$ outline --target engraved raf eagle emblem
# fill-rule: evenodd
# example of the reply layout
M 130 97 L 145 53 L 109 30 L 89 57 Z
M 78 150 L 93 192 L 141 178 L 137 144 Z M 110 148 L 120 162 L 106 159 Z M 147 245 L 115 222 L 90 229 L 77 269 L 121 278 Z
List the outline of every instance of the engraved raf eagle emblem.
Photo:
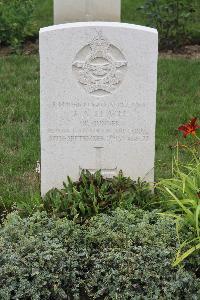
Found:
M 79 84 L 83 86 L 88 93 L 100 96 L 108 94 L 115 90 L 122 82 L 127 65 L 127 61 L 119 49 L 111 44 L 99 33 L 91 42 L 79 51 L 73 63 L 73 69 L 76 74 Z

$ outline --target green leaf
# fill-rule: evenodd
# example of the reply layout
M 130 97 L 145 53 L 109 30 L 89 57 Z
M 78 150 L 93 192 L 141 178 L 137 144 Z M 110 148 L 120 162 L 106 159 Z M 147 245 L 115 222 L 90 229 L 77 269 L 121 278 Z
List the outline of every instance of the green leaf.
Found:
M 83 216 L 84 214 L 85 216 L 85 208 L 83 202 L 80 202 L 79 204 L 79 208 Z
M 200 203 L 197 207 L 196 212 L 196 225 L 197 235 L 199 238 L 200 234 L 199 222 L 200 212 Z
M 188 250 L 182 254 L 183 255 L 177 257 L 173 264 L 174 267 L 178 265 L 179 264 L 190 255 L 195 251 L 199 249 L 200 249 L 200 243 L 198 244 L 197 245 L 192 247 Z

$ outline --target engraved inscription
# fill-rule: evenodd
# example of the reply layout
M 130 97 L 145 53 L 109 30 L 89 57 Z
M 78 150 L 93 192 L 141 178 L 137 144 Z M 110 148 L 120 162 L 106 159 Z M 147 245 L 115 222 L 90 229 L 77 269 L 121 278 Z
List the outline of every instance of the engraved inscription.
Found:
M 106 95 L 112 93 L 121 83 L 124 77 L 125 73 L 127 69 L 127 62 L 124 56 L 120 50 L 116 47 L 110 43 L 99 33 L 91 42 L 80 50 L 76 56 L 72 66 L 79 83 L 88 93 L 93 95 L 100 96 Z
M 85 143 L 93 143 L 97 144 L 104 143 L 102 145 L 123 142 L 136 143 L 140 142 L 145 143 L 150 140 L 149 129 L 147 125 L 140 121 L 140 116 L 146 109 L 146 103 L 130 102 L 124 100 L 117 102 L 98 101 L 84 102 L 80 102 L 77 98 L 74 102 L 70 101 L 62 101 L 56 100 L 51 103 L 52 110 L 59 120 L 55 126 L 55 127 L 48 128 L 48 140 L 52 143 L 67 143 L 65 144 L 73 143 L 73 144 L 82 142 Z M 127 119 L 131 120 L 127 125 Z
M 49 135 L 49 141 L 52 142 L 64 142 L 69 143 L 74 142 L 72 143 L 81 142 L 106 142 L 110 143 L 117 142 L 146 142 L 149 140 L 149 136 L 145 135 L 134 135 L 130 136 L 126 135 L 127 136 L 111 134 L 113 135 L 101 136 L 91 136 L 87 135 L 83 136 L 73 135 L 75 136 L 59 135 Z

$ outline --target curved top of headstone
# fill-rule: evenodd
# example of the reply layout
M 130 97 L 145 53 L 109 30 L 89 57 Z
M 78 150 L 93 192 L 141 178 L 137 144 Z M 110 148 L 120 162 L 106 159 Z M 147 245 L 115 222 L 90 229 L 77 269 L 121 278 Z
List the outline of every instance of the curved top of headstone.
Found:
M 40 33 L 45 33 L 45 32 L 61 30 L 65 29 L 89 27 L 99 27 L 103 28 L 104 27 L 117 28 L 117 27 L 127 29 L 137 30 L 139 31 L 153 33 L 158 34 L 157 30 L 154 28 L 138 25 L 125 23 L 115 22 L 77 22 L 75 23 L 70 23 L 55 25 L 47 27 L 42 28 L 40 29 Z

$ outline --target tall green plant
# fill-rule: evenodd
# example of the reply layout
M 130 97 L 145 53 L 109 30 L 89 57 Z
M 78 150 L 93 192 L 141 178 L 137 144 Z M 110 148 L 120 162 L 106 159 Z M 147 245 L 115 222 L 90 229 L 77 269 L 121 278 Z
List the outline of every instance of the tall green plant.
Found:
M 154 27 L 158 30 L 159 34 L 159 44 L 161 49 L 164 48 L 172 49 L 177 48 L 184 44 L 189 38 L 188 26 L 188 22 L 191 20 L 194 9 L 193 1 L 187 0 L 146 0 L 143 6 L 139 8 L 146 17 L 148 26 Z
M 178 224 L 182 223 L 193 232 L 193 237 L 185 241 L 180 245 L 180 249 L 177 254 L 174 265 L 180 264 L 179 263 L 195 251 L 200 249 L 200 186 L 200 162 L 195 162 L 181 166 L 179 162 L 175 160 L 174 174 L 173 178 L 163 180 L 157 185 L 161 188 L 164 195 L 164 205 L 169 211 L 168 215 L 174 216 L 177 220 Z
M 166 214 L 176 218 L 177 222 L 177 232 L 180 241 L 180 224 L 182 224 L 192 233 L 187 240 L 180 244 L 180 248 L 174 262 L 174 267 L 180 263 L 186 258 L 192 254 L 200 250 L 200 173 L 199 142 L 191 146 L 176 144 L 177 154 L 173 161 L 173 170 L 172 168 L 173 177 L 169 179 L 165 179 L 159 182 L 157 186 L 162 192 L 164 197 L 163 205 L 167 211 Z M 196 134 L 196 132 L 200 127 L 196 122 L 197 118 L 193 118 L 190 122 L 179 127 L 178 129 L 183 132 L 184 139 L 189 135 L 193 135 L 199 140 Z M 191 159 L 188 163 L 182 163 L 179 157 L 180 147 L 189 152 Z

